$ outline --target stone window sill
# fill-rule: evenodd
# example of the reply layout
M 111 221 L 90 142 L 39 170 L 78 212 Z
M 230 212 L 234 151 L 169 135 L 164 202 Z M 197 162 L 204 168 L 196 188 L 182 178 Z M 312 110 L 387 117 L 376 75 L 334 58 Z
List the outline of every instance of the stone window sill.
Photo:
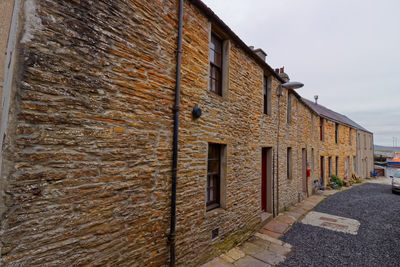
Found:
M 213 210 L 206 211 L 205 215 L 207 216 L 205 217 L 211 217 L 220 215 L 225 213 L 225 209 L 220 207 L 219 208 L 211 209 Z

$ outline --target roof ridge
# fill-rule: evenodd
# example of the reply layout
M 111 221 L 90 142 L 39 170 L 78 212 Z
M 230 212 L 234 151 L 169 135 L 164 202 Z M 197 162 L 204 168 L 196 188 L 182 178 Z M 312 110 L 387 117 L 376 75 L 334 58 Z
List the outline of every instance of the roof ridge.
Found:
M 371 133 L 371 132 L 345 115 L 328 108 L 322 105 L 314 103 L 314 102 L 310 100 L 303 97 L 302 98 L 307 106 L 318 114 L 323 117 L 325 117 L 338 122 L 352 127 L 356 129 L 357 129 Z

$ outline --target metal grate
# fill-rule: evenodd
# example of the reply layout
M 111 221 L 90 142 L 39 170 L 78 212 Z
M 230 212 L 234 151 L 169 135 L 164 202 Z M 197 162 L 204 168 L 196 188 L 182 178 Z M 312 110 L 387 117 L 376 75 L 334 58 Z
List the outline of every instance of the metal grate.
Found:
M 212 230 L 212 239 L 216 238 L 217 236 L 218 238 L 219 232 L 219 228 L 215 228 L 217 229 Z

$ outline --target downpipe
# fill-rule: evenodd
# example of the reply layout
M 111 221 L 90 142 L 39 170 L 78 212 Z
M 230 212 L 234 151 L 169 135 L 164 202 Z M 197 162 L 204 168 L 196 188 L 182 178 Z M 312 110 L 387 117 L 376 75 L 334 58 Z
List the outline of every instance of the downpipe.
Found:
M 277 137 L 277 142 L 276 140 L 277 146 L 277 160 L 276 158 L 277 166 L 276 178 L 277 188 L 277 202 L 276 215 L 279 215 L 279 140 L 280 122 L 280 98 L 281 96 L 279 91 L 278 96 L 278 118 Z
M 176 72 L 175 102 L 173 110 L 173 141 L 172 168 L 171 191 L 171 205 L 170 228 L 170 232 L 168 237 L 168 241 L 170 248 L 170 266 L 173 267 L 175 266 L 175 240 L 176 234 L 175 230 L 176 226 L 176 194 L 177 176 L 178 154 L 178 137 L 179 125 L 180 93 L 181 71 L 182 40 L 183 13 L 183 0 L 179 0 L 178 27 L 177 53 Z

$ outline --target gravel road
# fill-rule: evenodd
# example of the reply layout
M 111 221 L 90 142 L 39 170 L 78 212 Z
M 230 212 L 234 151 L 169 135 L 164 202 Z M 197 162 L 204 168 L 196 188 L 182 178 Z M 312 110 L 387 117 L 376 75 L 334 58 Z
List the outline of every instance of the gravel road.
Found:
M 290 244 L 296 249 L 281 266 L 387 266 L 400 266 L 400 195 L 391 194 L 391 185 L 375 184 L 367 183 L 336 194 L 325 200 L 312 210 L 358 220 L 361 224 L 357 235 L 348 234 L 334 231 L 319 227 L 297 223 L 280 239 Z

